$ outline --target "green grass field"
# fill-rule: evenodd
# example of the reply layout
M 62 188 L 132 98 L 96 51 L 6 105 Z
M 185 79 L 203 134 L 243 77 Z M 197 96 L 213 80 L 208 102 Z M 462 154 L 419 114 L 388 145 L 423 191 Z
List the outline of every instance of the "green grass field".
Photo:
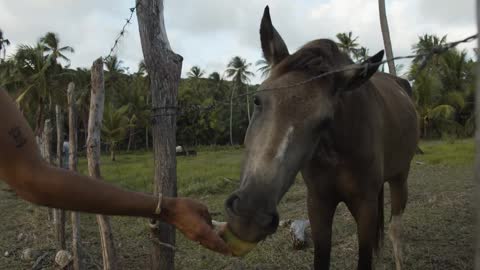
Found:
M 473 175 L 474 140 L 462 140 L 451 143 L 439 141 L 423 142 L 421 146 L 426 154 L 414 157 L 409 182 L 409 201 L 404 218 L 404 243 L 405 269 L 473 269 L 474 238 Z M 21 250 L 30 247 L 48 254 L 44 262 L 45 269 L 54 269 L 52 265 L 54 250 L 52 224 L 47 222 L 47 209 L 30 205 L 20 200 L 0 182 L 0 269 L 30 269 L 33 263 L 20 261 Z M 207 203 L 216 220 L 223 220 L 223 202 L 228 194 L 237 187 L 243 149 L 237 148 L 218 148 L 207 147 L 199 149 L 198 157 L 178 157 L 178 179 L 179 195 L 193 197 Z M 215 254 L 188 241 L 179 233 L 177 240 L 176 269 L 310 269 L 313 262 L 313 247 L 298 251 L 293 250 L 288 230 L 280 227 L 278 232 L 264 241 L 252 252 L 242 259 L 228 258 Z M 112 223 L 117 249 L 123 269 L 147 269 L 150 248 L 149 231 L 146 220 L 138 218 L 112 217 Z M 111 162 L 106 155 L 102 160 L 101 171 L 106 180 L 128 189 L 148 192 L 152 189 L 153 164 L 151 153 L 120 154 L 116 162 Z M 332 258 L 332 269 L 355 269 L 357 245 L 354 221 L 344 205 L 340 205 L 335 216 Z M 101 259 L 99 238 L 94 215 L 83 214 L 82 219 L 82 245 L 87 254 L 86 262 L 90 269 L 98 269 Z M 307 217 L 305 202 L 305 187 L 300 177 L 278 206 L 282 219 Z M 394 269 L 391 245 L 386 236 L 383 262 L 386 269 Z M 390 208 L 388 186 L 386 186 L 385 211 L 388 225 Z M 81 159 L 80 168 L 85 172 L 85 160 Z M 9 256 L 3 256 L 8 250 Z

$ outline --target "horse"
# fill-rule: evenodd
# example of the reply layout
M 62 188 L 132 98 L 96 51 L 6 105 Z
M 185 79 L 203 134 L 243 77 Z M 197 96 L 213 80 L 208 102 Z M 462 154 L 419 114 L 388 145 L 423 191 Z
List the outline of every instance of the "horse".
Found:
M 301 172 L 307 188 L 307 203 L 314 248 L 314 270 L 329 269 L 333 218 L 338 204 L 344 202 L 356 221 L 358 240 L 358 269 L 370 269 L 374 268 L 373 255 L 381 248 L 384 232 L 384 183 L 389 182 L 391 197 L 391 218 L 389 235 L 393 245 L 396 269 L 402 269 L 401 239 L 402 215 L 406 206 L 408 193 L 407 182 L 411 162 L 416 150 L 419 136 L 416 110 L 409 94 L 410 88 L 408 81 L 388 74 L 377 72 L 383 58 L 383 50 L 359 64 L 355 64 L 333 41 L 326 39 L 312 40 L 291 55 L 282 37 L 273 26 L 268 5 L 264 12 L 260 27 L 260 39 L 264 57 L 271 67 L 270 75 L 260 86 L 254 97 L 254 112 L 244 140 L 245 150 L 241 171 L 240 186 L 225 200 L 225 210 L 229 227 L 240 239 L 251 242 L 259 242 L 275 232 L 279 223 L 277 204 L 292 185 L 297 174 Z

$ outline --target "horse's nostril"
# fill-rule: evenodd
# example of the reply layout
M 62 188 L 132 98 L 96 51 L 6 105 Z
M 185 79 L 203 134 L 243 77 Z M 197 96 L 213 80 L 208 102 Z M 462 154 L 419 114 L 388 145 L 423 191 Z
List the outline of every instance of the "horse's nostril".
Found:
M 240 199 L 238 195 L 234 194 L 227 199 L 225 203 L 227 210 L 228 210 L 234 214 L 238 214 L 238 203 Z
M 259 225 L 269 231 L 274 231 L 277 229 L 279 222 L 279 217 L 277 213 L 273 213 L 269 214 L 258 214 L 256 220 Z

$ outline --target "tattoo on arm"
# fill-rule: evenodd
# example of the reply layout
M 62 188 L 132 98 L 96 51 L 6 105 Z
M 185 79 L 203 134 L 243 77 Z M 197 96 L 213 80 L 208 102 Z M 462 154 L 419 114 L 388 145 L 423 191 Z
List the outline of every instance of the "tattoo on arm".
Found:
M 23 146 L 28 142 L 22 133 L 21 130 L 17 125 L 16 127 L 12 128 L 8 133 L 13 139 L 17 148 L 21 148 Z

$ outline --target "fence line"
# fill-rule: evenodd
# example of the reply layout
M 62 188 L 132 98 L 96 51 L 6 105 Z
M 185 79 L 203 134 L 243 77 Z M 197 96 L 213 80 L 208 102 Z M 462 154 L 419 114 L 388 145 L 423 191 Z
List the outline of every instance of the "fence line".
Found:
M 461 44 L 468 43 L 478 38 L 478 32 L 477 34 L 471 35 L 463 39 L 437 46 L 433 48 L 427 53 L 406 55 L 383 60 L 379 62 L 371 63 L 365 62 L 361 64 L 354 64 L 345 66 L 341 68 L 322 73 L 297 83 L 276 87 L 268 87 L 262 88 L 252 91 L 247 91 L 243 94 L 239 94 L 233 97 L 232 101 L 246 96 L 250 96 L 260 92 L 275 91 L 290 89 L 296 87 L 305 85 L 322 78 L 342 72 L 362 69 L 366 70 L 373 65 L 382 65 L 396 60 L 419 59 L 419 69 L 416 76 L 418 76 L 427 65 L 433 56 L 445 53 Z M 200 113 L 207 113 L 222 106 L 231 106 L 231 100 L 227 99 L 222 101 L 214 101 L 214 103 L 206 106 L 198 105 L 179 106 L 155 107 L 150 109 L 152 113 L 151 120 L 154 123 L 158 117 L 167 117 L 196 111 Z M 127 26 L 130 25 L 134 14 L 140 3 L 137 0 L 135 7 L 130 8 L 130 14 L 118 35 L 114 41 L 109 53 L 104 59 L 105 62 L 111 58 L 121 39 L 125 35 Z M 129 139 L 132 134 L 128 134 L 125 138 L 115 142 L 115 143 L 122 142 Z M 242 106 L 246 104 L 236 102 L 232 104 L 234 106 Z M 141 132 L 139 131 L 133 133 L 133 135 Z M 103 144 L 109 144 L 107 143 L 102 141 Z M 417 77 L 412 80 L 415 81 Z
M 131 24 L 132 19 L 134 14 L 136 10 L 140 4 L 139 0 L 134 7 L 130 8 L 130 14 L 126 21 L 121 30 L 117 36 L 114 42 L 114 44 L 111 48 L 108 55 L 104 58 L 104 62 L 108 61 L 113 55 L 113 54 L 119 43 L 121 38 L 124 37 L 124 36 L 126 32 L 126 27 Z

